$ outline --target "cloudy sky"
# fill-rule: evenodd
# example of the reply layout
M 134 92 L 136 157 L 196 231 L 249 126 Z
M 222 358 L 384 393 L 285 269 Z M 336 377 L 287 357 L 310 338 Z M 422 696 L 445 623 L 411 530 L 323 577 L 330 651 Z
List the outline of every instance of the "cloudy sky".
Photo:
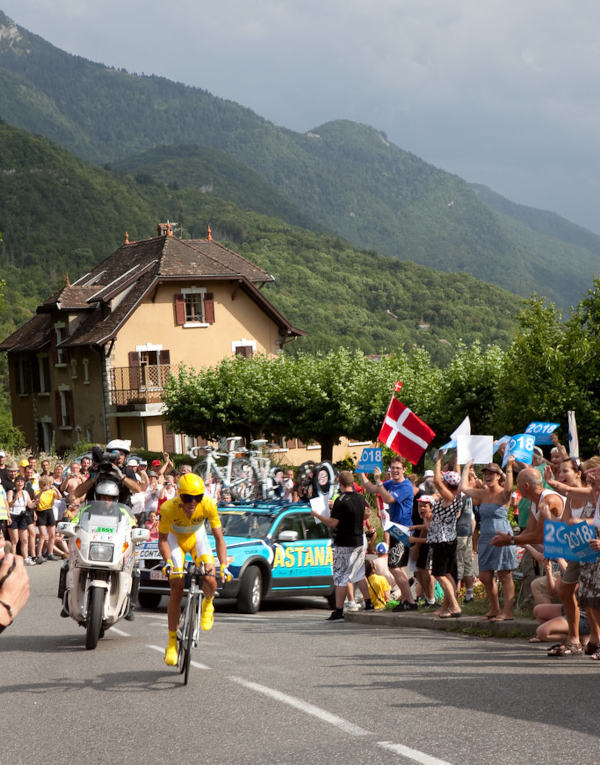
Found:
M 599 203 L 600 107 L 600 3 L 596 0 L 307 0 L 87 0 L 0 0 L 0 8 L 15 21 L 66 51 L 134 72 L 154 73 L 195 86 L 240 103 L 280 125 L 303 132 L 332 119 L 345 118 L 374 125 L 400 147 L 472 182 L 484 183 L 513 200 L 554 211 L 600 233 Z

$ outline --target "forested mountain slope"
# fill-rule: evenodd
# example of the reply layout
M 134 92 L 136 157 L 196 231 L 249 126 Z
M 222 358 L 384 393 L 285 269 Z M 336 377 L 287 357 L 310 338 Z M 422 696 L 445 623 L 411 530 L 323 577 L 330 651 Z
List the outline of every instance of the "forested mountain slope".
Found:
M 0 123 L 0 230 L 3 234 L 0 250 L 1 273 L 7 282 L 2 320 L 5 335 L 31 315 L 37 304 L 63 282 L 67 271 L 72 281 L 117 248 L 127 230 L 131 240 L 155 236 L 157 221 L 177 221 L 176 234 L 203 238 L 210 223 L 215 238 L 226 243 L 276 276 L 276 284 L 265 289 L 267 297 L 296 325 L 309 333 L 296 346 L 313 350 L 347 346 L 374 354 L 423 344 L 440 364 L 448 360 L 461 340 L 508 343 L 513 333 L 521 299 L 499 288 L 484 283 L 466 274 L 448 274 L 355 248 L 338 237 L 297 228 L 278 219 L 235 207 L 232 203 L 194 189 L 177 189 L 145 179 L 140 183 L 89 164 L 45 139 Z
M 64 53 L 37 36 L 17 26 L 0 12 L 0 116 L 10 123 L 47 136 L 82 157 L 103 164 L 164 146 L 206 147 L 200 159 L 194 147 L 188 153 L 188 168 L 199 167 L 198 177 L 221 177 L 222 155 L 216 155 L 210 167 L 210 149 L 218 149 L 262 177 L 260 212 L 268 211 L 290 222 L 333 231 L 358 246 L 448 271 L 464 271 L 523 295 L 544 294 L 564 307 L 576 303 L 600 269 L 600 259 L 594 235 L 569 241 L 495 209 L 463 179 L 438 169 L 389 142 L 384 135 L 373 128 L 346 121 L 333 121 L 302 135 L 276 126 L 245 108 L 201 90 L 153 76 L 134 75 Z M 223 184 L 223 193 L 243 208 L 258 209 L 249 192 L 243 199 L 248 175 L 241 172 L 236 183 Z M 180 186 L 181 166 L 161 160 L 160 180 Z M 154 178 L 155 154 L 146 154 L 147 165 L 137 156 L 135 174 Z

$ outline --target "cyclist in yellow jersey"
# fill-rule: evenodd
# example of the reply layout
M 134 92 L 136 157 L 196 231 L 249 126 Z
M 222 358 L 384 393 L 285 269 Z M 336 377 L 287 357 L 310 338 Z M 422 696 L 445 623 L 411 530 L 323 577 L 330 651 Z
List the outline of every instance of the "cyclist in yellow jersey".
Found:
M 170 586 L 170 598 L 167 610 L 169 637 L 164 659 L 166 664 L 174 666 L 177 662 L 177 630 L 184 587 L 184 564 L 186 552 L 190 554 L 197 565 L 203 561 L 207 575 L 203 582 L 203 594 L 200 623 L 203 630 L 210 630 L 214 622 L 214 608 L 213 601 L 217 586 L 215 564 L 204 525 L 205 519 L 209 521 L 214 537 L 217 554 L 221 567 L 222 578 L 226 575 L 227 551 L 215 501 L 204 494 L 204 483 L 200 477 L 192 473 L 187 473 L 178 480 L 178 496 L 163 503 L 160 509 L 158 548 L 165 563 L 164 572 L 168 574 Z

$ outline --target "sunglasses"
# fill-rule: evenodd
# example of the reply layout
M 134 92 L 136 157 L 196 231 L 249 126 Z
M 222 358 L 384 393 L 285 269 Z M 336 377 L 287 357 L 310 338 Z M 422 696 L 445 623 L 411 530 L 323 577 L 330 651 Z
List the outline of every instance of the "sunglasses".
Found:
M 203 494 L 195 495 L 183 493 L 179 495 L 183 503 L 192 503 L 190 502 L 201 503 L 203 496 Z

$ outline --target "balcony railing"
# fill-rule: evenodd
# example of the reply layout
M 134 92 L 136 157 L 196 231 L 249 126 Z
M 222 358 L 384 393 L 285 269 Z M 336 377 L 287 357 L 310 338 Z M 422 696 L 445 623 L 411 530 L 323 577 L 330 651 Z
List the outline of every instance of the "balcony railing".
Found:
M 160 364 L 110 368 L 109 373 L 109 394 L 110 404 L 119 407 L 127 407 L 136 405 L 161 402 L 163 389 L 171 368 L 170 364 Z

